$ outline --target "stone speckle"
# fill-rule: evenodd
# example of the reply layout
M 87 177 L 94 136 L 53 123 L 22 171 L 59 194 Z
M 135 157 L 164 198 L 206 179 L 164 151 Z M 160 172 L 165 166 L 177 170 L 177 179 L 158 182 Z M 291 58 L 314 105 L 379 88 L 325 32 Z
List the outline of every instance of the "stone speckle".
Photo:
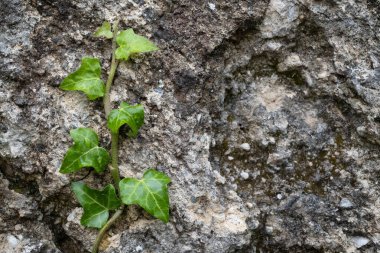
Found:
M 243 172 L 240 173 L 240 175 L 243 180 L 247 180 L 249 177 L 249 173 L 243 171 Z
M 244 143 L 239 146 L 239 147 L 244 150 L 249 151 L 251 148 L 249 144 L 250 143 Z
M 359 236 L 356 236 L 351 238 L 356 248 L 360 248 L 364 246 L 370 242 L 370 240 L 368 238 Z
M 340 202 L 339 206 L 343 208 L 350 208 L 354 206 L 350 200 L 346 198 L 342 198 Z
M 8 242 L 10 247 L 12 248 L 16 248 L 19 242 L 19 238 L 18 240 L 15 236 L 11 235 L 9 235 L 7 236 L 7 240 Z

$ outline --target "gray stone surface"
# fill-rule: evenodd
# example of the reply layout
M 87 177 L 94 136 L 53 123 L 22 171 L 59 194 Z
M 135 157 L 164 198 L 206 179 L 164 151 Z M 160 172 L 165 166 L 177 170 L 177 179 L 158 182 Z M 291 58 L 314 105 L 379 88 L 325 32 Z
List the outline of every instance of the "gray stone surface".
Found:
M 71 145 L 69 130 L 78 126 L 92 127 L 99 133 L 103 146 L 109 147 L 110 138 L 104 123 L 104 116 L 101 101 L 89 102 L 83 94 L 58 90 L 58 85 L 67 74 L 77 68 L 83 56 L 100 57 L 105 75 L 109 65 L 110 43 L 90 36 L 104 19 L 113 20 L 118 16 L 123 27 L 132 27 L 139 33 L 150 37 L 162 49 L 158 52 L 120 65 L 111 95 L 116 107 L 119 101 L 142 102 L 146 110 L 146 120 L 139 137 L 131 141 L 122 136 L 120 155 L 122 176 L 142 175 L 145 168 L 154 167 L 170 175 L 171 217 L 168 225 L 153 219 L 139 208 L 129 207 L 123 218 L 108 233 L 101 248 L 103 252 L 374 252 L 380 251 L 380 152 L 380 2 L 376 0 L 359 1 L 337 0 L 232 0 L 228 1 L 156 0 L 30 0 L 0 0 L 0 201 L 0 252 L 87 252 L 96 234 L 95 230 L 84 228 L 78 223 L 82 212 L 69 189 L 69 181 L 81 179 L 85 172 L 70 176 L 58 174 L 58 170 L 66 149 Z M 109 175 L 91 175 L 84 180 L 96 188 L 112 180 Z M 342 206 L 342 199 L 350 200 L 350 207 Z

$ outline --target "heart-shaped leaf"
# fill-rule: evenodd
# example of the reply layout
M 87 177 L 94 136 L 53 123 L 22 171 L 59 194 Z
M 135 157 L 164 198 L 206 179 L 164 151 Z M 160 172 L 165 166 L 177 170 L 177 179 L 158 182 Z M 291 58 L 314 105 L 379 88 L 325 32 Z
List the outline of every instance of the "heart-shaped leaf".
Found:
M 84 92 L 88 97 L 91 100 L 104 96 L 105 91 L 105 87 L 104 82 L 100 79 L 101 74 L 101 70 L 100 61 L 95 58 L 88 58 L 86 57 L 82 59 L 81 66 L 74 72 L 69 75 L 64 79 L 60 85 L 60 88 L 64 90 L 76 90 Z
M 110 160 L 109 153 L 105 149 L 98 146 L 98 137 L 96 133 L 91 129 L 87 128 L 78 128 L 70 131 L 70 134 L 74 141 L 74 145 L 70 147 L 65 156 L 60 169 L 60 172 L 65 174 L 75 172 L 79 170 L 84 167 L 93 167 L 98 173 L 103 171 Z
M 118 133 L 119 129 L 122 125 L 127 124 L 130 128 L 129 137 L 136 137 L 138 133 L 139 128 L 143 125 L 144 121 L 144 109 L 142 105 L 138 104 L 132 106 L 125 102 L 122 102 L 119 109 L 113 110 L 110 113 L 108 119 L 108 126 L 110 130 L 114 133 Z
M 94 35 L 96 37 L 103 37 L 108 39 L 112 39 L 113 37 L 113 32 L 111 30 L 111 24 L 107 21 L 105 21 L 102 25 L 102 26 L 97 29 Z
M 116 195 L 115 188 L 111 185 L 106 186 L 103 190 L 98 190 L 92 189 L 87 186 L 81 182 L 73 182 L 72 185 L 72 189 L 84 210 L 84 212 L 81 218 L 81 224 L 85 226 L 90 227 L 101 228 L 107 222 L 109 215 L 109 210 L 114 210 L 120 207 L 121 203 Z
M 123 31 L 122 31 L 117 35 L 116 39 L 117 43 L 119 46 L 115 52 L 116 56 L 117 59 L 124 60 L 128 60 L 130 56 L 135 54 L 155 51 L 159 49 L 158 47 L 157 47 L 145 37 L 138 35 L 134 33 L 133 29 L 128 29 Z
M 149 169 L 144 173 L 143 178 L 139 180 L 132 178 L 125 178 L 121 180 L 119 185 L 120 189 L 120 196 L 123 203 L 127 205 L 134 204 L 138 204 L 143 208 L 149 213 L 155 217 L 165 222 L 165 223 L 169 221 L 169 200 L 167 184 L 171 181 L 169 177 L 164 174 L 153 169 Z

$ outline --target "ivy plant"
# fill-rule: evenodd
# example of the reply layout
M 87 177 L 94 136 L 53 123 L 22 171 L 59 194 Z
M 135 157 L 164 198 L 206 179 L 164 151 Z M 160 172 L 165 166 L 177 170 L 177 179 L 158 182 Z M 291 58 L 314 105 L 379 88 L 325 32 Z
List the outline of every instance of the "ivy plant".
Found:
M 114 22 L 112 29 L 110 23 L 106 21 L 95 31 L 94 36 L 112 40 L 112 59 L 107 81 L 104 83 L 101 77 L 101 67 L 100 60 L 96 58 L 84 57 L 79 68 L 64 79 L 60 85 L 61 89 L 67 91 L 80 91 L 86 94 L 89 100 L 94 100 L 102 98 L 108 127 L 111 138 L 111 146 L 110 153 L 104 148 L 99 146 L 98 134 L 90 128 L 81 128 L 73 129 L 69 132 L 73 140 L 73 144 L 68 150 L 62 161 L 60 172 L 65 174 L 77 172 L 83 169 L 92 169 L 97 173 L 103 173 L 108 167 L 113 179 L 113 184 L 108 184 L 101 190 L 93 189 L 82 182 L 73 182 L 71 187 L 77 199 L 84 210 L 81 220 L 81 224 L 87 227 L 100 229 L 91 253 L 97 253 L 101 241 L 105 233 L 109 228 L 122 214 L 125 205 L 139 205 L 150 214 L 166 223 L 169 219 L 169 204 L 168 185 L 171 179 L 163 173 L 151 168 L 146 171 L 141 179 L 131 178 L 125 178 L 121 179 L 118 167 L 118 152 L 119 130 L 121 126 L 125 125 L 129 127 L 128 137 L 135 138 L 144 122 L 144 107 L 140 104 L 132 105 L 122 101 L 118 109 L 112 109 L 110 98 L 110 91 L 118 65 L 120 61 L 128 61 L 132 57 L 139 54 L 159 50 L 156 46 L 145 37 L 135 34 L 132 28 L 118 32 L 118 21 Z M 110 212 L 113 212 L 110 219 Z

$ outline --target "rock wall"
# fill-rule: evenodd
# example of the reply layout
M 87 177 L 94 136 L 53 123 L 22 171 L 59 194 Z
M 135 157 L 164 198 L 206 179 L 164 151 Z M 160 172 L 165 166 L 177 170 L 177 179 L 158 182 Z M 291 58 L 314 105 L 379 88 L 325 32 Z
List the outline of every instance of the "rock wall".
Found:
M 121 101 L 144 103 L 147 117 L 139 138 L 130 141 L 122 134 L 120 155 L 122 176 L 141 175 L 146 168 L 154 167 L 170 175 L 171 219 L 168 225 L 153 219 L 139 208 L 131 206 L 118 224 L 109 231 L 101 247 L 102 252 L 365 252 L 380 252 L 380 77 L 380 0 L 212 0 L 208 1 L 190 0 L 0 0 L 0 201 L 0 252 L 89 252 L 97 231 L 83 228 L 79 223 L 81 211 L 69 188 L 70 181 L 78 180 L 87 173 L 67 176 L 57 173 L 65 151 L 71 144 L 68 130 L 81 126 L 94 128 L 100 134 L 103 146 L 109 147 L 110 137 L 106 129 L 101 101 L 91 102 L 80 92 L 64 92 L 58 89 L 59 82 L 69 73 L 77 68 L 83 56 L 100 57 L 105 75 L 109 65 L 111 49 L 109 42 L 94 38 L 91 33 L 104 21 L 120 17 L 123 28 L 132 27 L 140 34 L 148 36 L 162 49 L 158 52 L 120 65 L 111 96 L 116 105 Z M 96 188 L 112 180 L 108 175 L 92 174 L 84 180 Z

